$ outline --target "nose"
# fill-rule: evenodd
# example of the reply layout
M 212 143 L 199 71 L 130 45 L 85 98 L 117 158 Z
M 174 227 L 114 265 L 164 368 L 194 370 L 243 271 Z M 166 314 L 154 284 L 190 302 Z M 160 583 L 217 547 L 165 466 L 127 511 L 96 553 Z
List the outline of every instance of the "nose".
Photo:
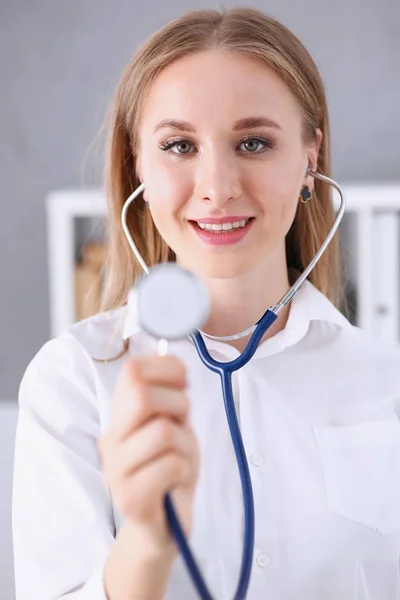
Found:
M 238 169 L 233 157 L 227 155 L 222 152 L 217 153 L 212 151 L 204 152 L 197 161 L 194 195 L 202 201 L 206 201 L 214 208 L 219 208 L 236 199 L 242 194 L 242 188 Z

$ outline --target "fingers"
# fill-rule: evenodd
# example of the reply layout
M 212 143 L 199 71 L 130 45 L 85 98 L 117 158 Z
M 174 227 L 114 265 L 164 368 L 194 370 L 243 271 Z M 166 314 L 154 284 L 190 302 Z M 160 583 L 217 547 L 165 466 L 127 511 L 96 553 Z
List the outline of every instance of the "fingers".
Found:
M 147 463 L 158 458 L 164 453 L 175 452 L 179 455 L 189 457 L 193 456 L 194 450 L 192 432 L 187 428 L 174 422 L 165 417 L 153 419 L 144 425 L 137 431 L 136 435 L 129 438 L 121 449 L 121 455 L 116 457 L 119 463 L 119 470 L 122 475 L 128 476 L 133 474 Z
M 154 518 L 154 511 L 162 506 L 162 499 L 167 491 L 172 491 L 180 486 L 189 489 L 194 485 L 197 478 L 199 465 L 199 449 L 196 437 L 190 425 L 183 426 L 164 417 L 158 417 L 145 424 L 123 442 L 116 442 L 110 438 L 104 438 L 101 448 L 102 469 L 112 493 L 113 500 L 120 511 L 138 521 Z
M 127 361 L 118 379 L 113 401 L 112 410 L 110 416 L 110 427 L 122 439 L 152 417 L 163 413 L 183 423 L 187 418 L 189 407 L 188 397 L 183 393 L 186 383 L 185 367 L 174 357 L 163 357 L 151 356 Z
M 175 453 L 171 452 L 163 455 L 148 464 L 123 484 L 114 486 L 113 499 L 117 507 L 123 514 L 131 516 L 134 520 L 143 521 L 151 520 L 154 515 L 155 506 L 166 493 L 181 485 L 186 485 L 188 481 L 193 479 L 193 469 L 188 460 Z
M 157 355 L 143 356 L 128 360 L 124 366 L 126 377 L 134 382 L 150 383 L 154 385 L 160 385 L 171 386 L 179 389 L 183 389 L 187 386 L 186 375 L 186 370 L 182 362 L 177 358 L 173 356 L 169 356 L 161 357 Z
M 189 404 L 187 396 L 181 392 L 177 392 L 169 388 L 142 387 L 144 388 L 127 391 L 127 397 L 122 406 L 116 407 L 110 418 L 110 430 L 112 430 L 116 438 L 122 441 L 124 439 L 146 422 L 155 416 L 163 414 L 170 418 L 182 423 L 186 421 L 189 409 Z M 117 401 L 121 401 L 121 397 Z

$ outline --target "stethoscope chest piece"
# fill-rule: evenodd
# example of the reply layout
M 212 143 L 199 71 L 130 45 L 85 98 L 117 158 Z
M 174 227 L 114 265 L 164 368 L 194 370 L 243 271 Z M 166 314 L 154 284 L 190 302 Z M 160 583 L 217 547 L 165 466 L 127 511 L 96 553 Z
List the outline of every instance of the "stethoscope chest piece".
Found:
M 153 337 L 169 341 L 182 339 L 191 335 L 203 326 L 209 316 L 210 304 L 208 290 L 201 280 L 196 275 L 174 263 L 162 263 L 151 268 L 148 274 L 141 279 L 138 284 L 137 308 L 140 327 Z

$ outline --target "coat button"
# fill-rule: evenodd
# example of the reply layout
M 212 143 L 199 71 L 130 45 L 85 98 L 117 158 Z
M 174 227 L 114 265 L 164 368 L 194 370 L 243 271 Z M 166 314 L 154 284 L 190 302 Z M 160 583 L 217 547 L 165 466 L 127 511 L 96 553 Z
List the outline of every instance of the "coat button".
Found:
M 262 465 L 263 460 L 262 456 L 258 453 L 253 453 L 251 457 L 251 462 L 253 465 L 258 467 Z
M 270 560 L 268 555 L 264 553 L 261 553 L 257 558 L 257 563 L 259 567 L 263 568 L 269 565 Z

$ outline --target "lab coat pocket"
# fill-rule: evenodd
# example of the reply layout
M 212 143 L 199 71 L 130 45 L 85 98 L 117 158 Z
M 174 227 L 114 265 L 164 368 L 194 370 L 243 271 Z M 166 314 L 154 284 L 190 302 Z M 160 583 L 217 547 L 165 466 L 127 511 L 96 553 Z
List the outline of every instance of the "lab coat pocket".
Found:
M 395 418 L 391 419 L 344 426 L 315 426 L 314 429 L 324 470 L 329 510 L 333 513 L 363 524 L 383 535 L 388 535 L 400 526 L 400 423 Z

